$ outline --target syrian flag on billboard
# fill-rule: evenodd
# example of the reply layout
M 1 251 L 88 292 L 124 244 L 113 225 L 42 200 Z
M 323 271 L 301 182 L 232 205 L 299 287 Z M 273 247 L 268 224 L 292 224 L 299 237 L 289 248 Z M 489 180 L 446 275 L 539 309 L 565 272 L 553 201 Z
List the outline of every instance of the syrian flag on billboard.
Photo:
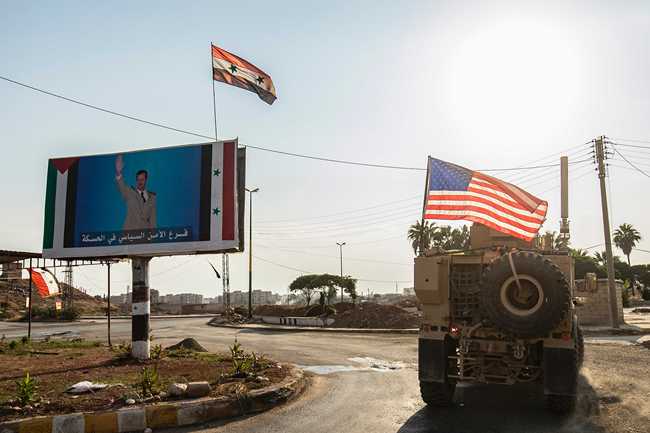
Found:
M 34 285 L 37 289 L 39 296 L 43 298 L 55 295 L 58 295 L 60 291 L 58 283 L 52 274 L 48 271 L 31 268 L 29 268 L 28 271 L 31 275 L 32 281 Z
M 262 100 L 270 105 L 276 100 L 276 93 L 274 85 L 270 76 L 263 71 L 247 61 L 212 44 L 213 79 L 228 84 L 256 93 Z

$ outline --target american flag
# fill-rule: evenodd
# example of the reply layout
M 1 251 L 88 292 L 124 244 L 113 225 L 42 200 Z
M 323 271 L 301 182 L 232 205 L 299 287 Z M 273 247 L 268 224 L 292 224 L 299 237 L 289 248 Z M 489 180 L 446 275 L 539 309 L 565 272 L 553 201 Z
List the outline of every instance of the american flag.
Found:
M 514 185 L 476 171 L 473 171 L 457 165 L 433 158 L 429 158 L 429 174 L 426 203 L 423 214 L 425 219 L 453 220 L 463 219 L 482 224 L 504 233 L 529 241 L 536 235 L 545 219 L 547 208 L 547 203 Z

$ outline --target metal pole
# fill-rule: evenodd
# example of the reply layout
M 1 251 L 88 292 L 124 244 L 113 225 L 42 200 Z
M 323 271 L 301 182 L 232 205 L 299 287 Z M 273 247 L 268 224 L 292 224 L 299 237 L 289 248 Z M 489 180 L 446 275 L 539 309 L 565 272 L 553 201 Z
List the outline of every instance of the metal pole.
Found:
M 213 105 L 214 126 L 215 134 L 215 141 L 218 141 L 217 117 L 216 98 L 215 91 L 215 87 L 214 76 L 212 78 L 212 83 Z M 213 64 L 212 49 L 212 42 L 211 45 L 210 52 L 211 56 L 211 60 L 210 61 L 211 65 Z
M 133 282 L 132 299 L 132 356 L 137 359 L 145 360 L 150 358 L 149 324 L 150 308 L 150 296 L 148 283 L 149 271 L 149 263 L 152 257 L 132 257 L 132 278 Z
M 107 321 L 108 343 L 109 347 L 113 346 L 112 345 L 111 340 L 111 263 L 110 260 L 107 264 L 107 293 L 108 291 L 107 299 L 107 303 L 108 307 L 107 312 Z
M 596 139 L 595 145 L 596 155 L 598 166 L 598 175 L 600 184 L 602 215 L 605 240 L 607 267 L 608 287 L 610 306 L 610 316 L 613 329 L 619 327 L 618 307 L 615 279 L 615 274 L 612 249 L 609 215 L 607 201 L 605 179 L 606 173 L 604 159 L 605 161 L 604 135 Z
M 341 243 L 337 242 L 338 247 L 339 245 L 340 253 L 340 277 L 343 278 L 342 263 L 342 246 L 347 244 L 344 242 Z M 343 288 L 341 288 L 341 302 L 343 302 L 343 298 L 344 292 Z
M 424 228 L 426 205 L 428 200 L 429 178 L 430 174 L 431 158 L 429 155 L 427 158 L 427 169 L 425 183 L 425 189 L 423 199 L 423 204 L 421 220 L 421 230 L 419 242 L 419 255 L 423 255 L 425 246 L 424 243 Z
M 29 292 L 28 296 L 29 300 L 28 313 L 28 340 L 31 340 L 32 317 L 32 283 L 33 279 L 32 278 L 32 260 L 30 257 L 29 262 Z
M 248 317 L 252 319 L 252 230 L 253 226 L 252 219 L 252 203 L 253 191 L 249 191 L 249 282 L 248 305 Z

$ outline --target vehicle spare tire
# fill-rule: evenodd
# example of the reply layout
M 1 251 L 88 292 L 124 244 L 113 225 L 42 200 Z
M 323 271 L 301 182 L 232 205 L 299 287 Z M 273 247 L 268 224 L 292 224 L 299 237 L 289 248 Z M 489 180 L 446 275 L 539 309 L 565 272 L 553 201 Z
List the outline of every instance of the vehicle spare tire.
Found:
M 539 254 L 531 252 L 514 252 L 495 259 L 486 269 L 481 279 L 480 301 L 483 313 L 497 328 L 520 337 L 544 337 L 558 325 L 570 308 L 570 292 L 568 284 L 561 270 L 552 262 Z M 511 257 L 517 277 L 513 271 L 509 257 Z

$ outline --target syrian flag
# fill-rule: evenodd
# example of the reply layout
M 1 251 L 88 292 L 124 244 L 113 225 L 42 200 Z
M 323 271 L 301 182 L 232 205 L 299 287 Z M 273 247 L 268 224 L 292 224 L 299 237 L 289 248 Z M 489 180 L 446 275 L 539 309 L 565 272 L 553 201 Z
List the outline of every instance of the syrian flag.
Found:
M 58 283 L 52 274 L 48 271 L 29 268 L 28 271 L 30 273 L 33 283 L 37 289 L 39 296 L 43 298 L 55 295 L 59 295 L 60 291 Z
M 228 84 L 256 93 L 262 100 L 270 105 L 276 100 L 276 93 L 274 85 L 270 76 L 263 71 L 247 61 L 212 44 L 213 79 Z

